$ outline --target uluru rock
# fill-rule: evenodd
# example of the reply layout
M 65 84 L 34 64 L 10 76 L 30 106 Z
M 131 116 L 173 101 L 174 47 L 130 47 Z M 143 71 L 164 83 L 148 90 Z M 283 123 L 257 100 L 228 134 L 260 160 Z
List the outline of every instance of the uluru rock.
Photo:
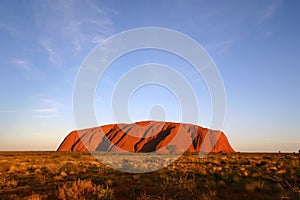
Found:
M 129 124 L 113 124 L 81 130 L 73 131 L 66 137 L 59 147 L 57 151 L 79 151 L 83 152 L 88 151 L 125 152 L 153 152 L 153 151 L 165 153 L 170 151 L 183 152 L 222 152 L 229 153 L 234 151 L 224 133 L 220 131 L 212 130 L 195 125 L 190 124 L 169 122 L 151 121 L 145 121 Z

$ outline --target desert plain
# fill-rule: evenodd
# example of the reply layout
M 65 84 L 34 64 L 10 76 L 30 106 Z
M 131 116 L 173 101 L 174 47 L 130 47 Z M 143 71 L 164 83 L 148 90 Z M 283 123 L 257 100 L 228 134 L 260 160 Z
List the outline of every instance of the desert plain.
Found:
M 95 199 L 136 199 L 140 200 L 161 199 L 201 199 L 205 200 L 222 199 L 300 199 L 300 155 L 296 153 L 210 153 L 205 157 L 199 158 L 198 153 L 187 153 L 171 164 L 154 172 L 142 173 L 128 173 L 113 169 L 103 164 L 88 152 L 0 152 L 0 200 L 13 199 Z M 128 165 L 126 154 L 119 154 L 124 164 Z

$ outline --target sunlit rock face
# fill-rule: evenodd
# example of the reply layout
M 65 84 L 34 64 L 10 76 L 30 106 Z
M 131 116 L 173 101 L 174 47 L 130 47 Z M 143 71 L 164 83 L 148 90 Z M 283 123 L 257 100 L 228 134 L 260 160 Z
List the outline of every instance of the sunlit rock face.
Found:
M 220 131 L 207 129 L 196 125 L 180 123 L 155 121 L 143 121 L 130 124 L 113 124 L 81 130 L 72 131 L 64 140 L 59 147 L 57 151 L 95 151 L 118 152 L 162 152 L 160 153 L 176 152 L 180 153 L 183 152 L 222 152 L 226 153 L 235 152 L 229 143 L 227 138 L 224 133 Z

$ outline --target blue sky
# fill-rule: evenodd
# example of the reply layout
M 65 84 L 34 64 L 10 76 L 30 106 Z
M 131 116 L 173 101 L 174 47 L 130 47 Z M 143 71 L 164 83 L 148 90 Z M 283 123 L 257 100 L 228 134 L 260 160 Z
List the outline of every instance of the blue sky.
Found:
M 190 0 L 166 1 L 13 1 L 5 0 L 0 2 L 0 89 L 1 93 L 0 108 L 0 150 L 55 150 L 66 135 L 76 127 L 73 116 L 72 105 L 72 95 L 77 73 L 82 63 L 90 51 L 106 38 L 114 34 L 134 28 L 149 27 L 162 27 L 176 30 L 190 36 L 205 48 L 216 64 L 222 76 L 226 92 L 226 117 L 223 130 L 227 135 L 232 145 L 238 151 L 297 151 L 300 147 L 300 105 L 300 78 L 300 24 L 300 3 L 296 1 L 197 1 Z M 208 127 L 211 114 L 210 96 L 202 79 L 198 76 L 190 65 L 178 57 L 158 50 L 145 50 L 131 53 L 122 57 L 110 66 L 99 83 L 95 98 L 96 114 L 100 125 L 114 122 L 109 107 L 111 93 L 114 86 L 124 73 L 135 66 L 151 62 L 163 63 L 174 68 L 188 79 L 196 92 L 200 109 L 200 125 Z M 180 113 L 176 99 L 167 89 L 153 84 L 139 89 L 132 97 L 128 107 L 133 121 L 148 119 L 152 105 L 161 105 L 165 108 L 166 121 L 180 121 Z

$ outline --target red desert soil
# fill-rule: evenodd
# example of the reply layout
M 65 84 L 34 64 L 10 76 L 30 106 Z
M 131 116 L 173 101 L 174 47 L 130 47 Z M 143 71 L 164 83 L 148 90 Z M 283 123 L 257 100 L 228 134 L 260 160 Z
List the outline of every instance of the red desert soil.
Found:
M 81 130 L 73 131 L 66 137 L 59 147 L 57 151 L 79 151 L 83 152 L 88 151 L 123 152 L 151 152 L 155 151 L 165 153 L 171 150 L 167 147 L 172 145 L 176 152 L 183 152 L 187 150 L 187 152 L 224 152 L 226 153 L 235 152 L 229 143 L 227 138 L 224 133 L 220 131 L 212 130 L 195 125 L 189 124 L 169 122 L 149 121 L 143 121 L 130 124 L 113 124 Z

